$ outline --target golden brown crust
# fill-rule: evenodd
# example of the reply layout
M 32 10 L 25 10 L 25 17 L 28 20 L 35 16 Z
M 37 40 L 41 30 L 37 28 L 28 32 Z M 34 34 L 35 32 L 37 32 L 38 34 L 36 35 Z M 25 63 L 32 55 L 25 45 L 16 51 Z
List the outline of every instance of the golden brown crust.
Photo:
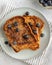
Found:
M 38 28 L 36 27 L 36 23 L 33 18 L 32 16 L 24 16 L 22 17 L 26 20 L 25 21 L 30 29 L 31 33 L 37 41 L 40 39 L 39 34 Z M 31 31 L 33 30 L 35 30 L 33 29 L 37 30 L 37 35 L 33 35 L 35 34 Z M 28 24 L 31 23 L 33 26 L 32 27 Z
M 11 44 L 11 46 L 14 50 L 15 52 L 19 52 L 21 50 L 26 49 L 30 49 L 35 50 L 39 48 L 40 39 L 39 32 L 39 30 L 40 32 L 42 28 L 40 28 L 40 31 L 35 25 L 35 24 L 37 20 L 35 22 L 35 16 L 17 16 L 13 17 L 11 19 L 7 20 L 3 27 L 3 28 L 5 32 L 6 37 L 8 38 L 9 44 Z M 33 30 L 33 29 L 37 31 L 37 34 L 34 34 L 32 30 Z M 28 23 L 31 22 L 33 25 L 31 28 Z M 27 35 L 28 35 L 26 40 L 25 38 L 24 40 L 24 37 L 22 36 Z M 19 24 L 16 26 L 14 26 L 15 21 L 16 22 Z M 9 28 L 8 30 L 8 26 L 9 24 Z M 17 28 L 17 33 L 16 31 Z M 10 27 L 11 25 L 11 29 Z M 15 45 L 14 43 L 15 41 Z M 15 25 L 16 25 L 16 24 L 15 23 Z M 42 25 L 42 24 L 41 23 L 41 25 Z M 18 31 L 18 29 L 19 29 L 19 30 Z
M 36 28 L 36 24 L 39 23 L 40 23 L 40 27 L 38 28 L 39 32 L 39 34 L 41 34 L 44 27 L 44 23 L 43 20 L 36 16 L 24 16 L 22 17 L 26 18 L 26 23 L 31 22 Z M 33 28 L 34 28 L 34 27 L 33 26 Z
M 44 28 L 44 24 L 43 20 L 42 20 L 38 17 L 37 16 L 33 16 L 33 18 L 36 23 L 40 23 L 40 27 L 38 28 L 39 30 L 40 35 L 41 34 Z

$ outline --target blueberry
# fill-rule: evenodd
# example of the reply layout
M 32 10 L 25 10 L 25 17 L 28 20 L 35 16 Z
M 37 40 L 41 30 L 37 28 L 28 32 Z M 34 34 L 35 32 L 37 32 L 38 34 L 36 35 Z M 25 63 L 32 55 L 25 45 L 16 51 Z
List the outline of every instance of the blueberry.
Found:
M 49 0 L 44 0 L 46 2 Z
M 29 14 L 28 10 L 25 14 L 25 15 L 29 15 Z
M 20 29 L 16 28 L 15 32 L 19 32 L 19 30 Z
M 27 23 L 32 27 L 33 26 L 31 22 Z
M 39 28 L 40 27 L 40 23 L 37 23 L 36 26 L 37 27 Z
M 44 37 L 44 35 L 45 34 L 41 33 L 40 37 Z
M 15 45 L 18 43 L 15 41 L 12 43 Z
M 40 0 L 38 1 L 42 4 L 44 1 L 45 0 Z
M 29 37 L 30 36 L 26 34 L 24 35 L 23 36 L 24 39 L 28 39 Z
M 8 27 L 8 29 L 11 29 L 11 24 L 9 24 Z
M 47 1 L 48 6 L 52 6 L 52 1 L 50 0 Z
M 37 34 L 37 30 L 32 30 L 34 34 Z
M 8 41 L 5 41 L 6 46 L 8 43 Z
M 14 22 L 14 24 L 12 25 L 17 26 L 18 24 L 18 22 Z
M 41 4 L 45 7 L 49 5 L 46 3 Z

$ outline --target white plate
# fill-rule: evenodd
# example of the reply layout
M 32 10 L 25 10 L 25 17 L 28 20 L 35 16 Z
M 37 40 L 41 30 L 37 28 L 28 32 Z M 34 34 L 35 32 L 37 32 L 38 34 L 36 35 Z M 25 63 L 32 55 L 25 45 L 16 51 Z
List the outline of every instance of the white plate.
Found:
M 39 12 L 34 9 L 28 8 L 24 7 L 26 8 L 19 8 L 11 11 L 3 17 L 2 21 L 0 23 L 0 36 L 1 46 L 6 53 L 10 56 L 17 59 L 27 59 L 31 58 L 35 56 L 36 57 L 40 55 L 41 55 L 41 54 L 48 45 L 49 44 L 50 36 L 50 31 L 48 23 L 44 16 Z M 28 49 L 20 51 L 21 52 L 15 53 L 13 49 L 7 45 L 4 44 L 4 43 L 6 39 L 4 32 L 2 28 L 3 28 L 3 25 L 6 21 L 7 20 L 12 17 L 18 15 L 23 15 L 27 10 L 30 14 L 31 15 L 35 15 L 39 17 L 43 20 L 45 24 L 43 32 L 44 33 L 44 37 L 41 38 L 40 44 L 40 48 L 38 50 L 34 51 Z

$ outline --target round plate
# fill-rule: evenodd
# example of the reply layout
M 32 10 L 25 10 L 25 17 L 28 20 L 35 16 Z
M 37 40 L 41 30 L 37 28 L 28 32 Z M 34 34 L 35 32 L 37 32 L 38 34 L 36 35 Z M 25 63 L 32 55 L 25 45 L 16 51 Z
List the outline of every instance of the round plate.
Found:
M 1 46 L 6 53 L 10 56 L 17 59 L 28 59 L 34 57 L 34 56 L 37 57 L 40 55 L 41 55 L 41 54 L 47 46 L 49 44 L 50 36 L 50 31 L 48 23 L 44 16 L 39 12 L 34 9 L 28 8 L 24 7 L 26 8 L 18 8 L 9 12 L 5 15 L 0 23 L 0 36 Z M 5 45 L 4 43 L 6 39 L 3 29 L 3 26 L 6 21 L 7 20 L 12 17 L 15 16 L 21 15 L 19 16 L 23 15 L 25 15 L 23 14 L 27 11 L 31 14 L 29 15 L 34 15 L 39 17 L 43 20 L 45 24 L 43 32 L 44 34 L 44 38 L 43 36 L 40 40 L 40 48 L 37 50 L 33 51 L 29 49 L 21 50 L 21 51 L 17 53 L 10 47 L 8 46 L 10 45 Z

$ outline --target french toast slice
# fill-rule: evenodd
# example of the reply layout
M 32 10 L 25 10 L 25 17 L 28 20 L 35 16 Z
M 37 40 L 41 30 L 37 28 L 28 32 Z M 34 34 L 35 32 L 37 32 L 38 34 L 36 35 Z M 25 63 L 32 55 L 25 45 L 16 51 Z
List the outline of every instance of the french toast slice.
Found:
M 27 15 L 23 16 L 25 18 L 25 22 L 28 23 L 32 30 L 34 27 L 37 27 L 39 31 L 38 31 L 40 35 L 42 32 L 44 27 L 44 23 L 39 17 L 35 16 L 25 16 Z
M 15 52 L 19 52 L 20 50 L 27 49 L 35 50 L 39 48 L 39 41 L 41 40 L 38 40 L 39 36 L 38 32 L 38 28 L 34 27 L 34 31 L 35 29 L 34 33 L 36 34 L 33 34 L 31 29 L 29 25 L 25 22 L 25 19 L 21 16 L 17 16 L 13 17 L 11 19 L 7 20 L 3 27 L 3 29 L 7 38 L 9 43 L 14 50 Z M 30 19 L 29 20 L 30 22 Z M 32 22 L 32 21 L 31 20 L 31 22 Z
M 31 33 L 37 41 L 40 40 L 39 31 L 37 32 L 36 29 L 39 29 L 35 26 L 36 25 L 36 22 L 34 20 L 32 16 L 23 16 L 24 19 L 25 19 L 25 22 L 29 26 L 29 29 L 30 29 Z M 37 33 L 37 34 L 36 33 Z
M 41 34 L 44 28 L 44 24 L 43 20 L 36 16 L 33 16 L 34 21 L 36 22 L 36 26 L 38 29 L 40 34 Z

